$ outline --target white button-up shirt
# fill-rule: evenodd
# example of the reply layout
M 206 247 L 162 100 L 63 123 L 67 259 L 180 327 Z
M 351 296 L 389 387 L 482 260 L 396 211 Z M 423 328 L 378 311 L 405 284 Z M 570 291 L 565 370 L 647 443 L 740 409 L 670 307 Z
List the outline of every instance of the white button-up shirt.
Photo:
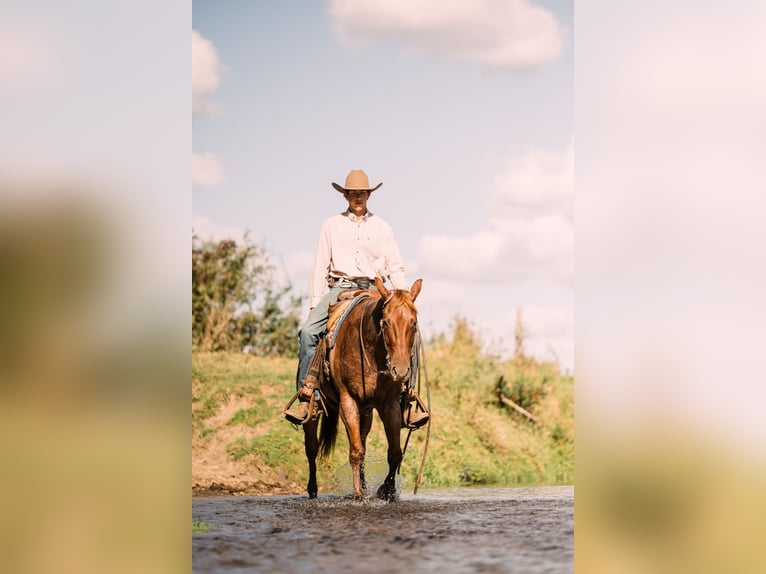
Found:
M 363 217 L 356 217 L 351 211 L 347 210 L 327 219 L 322 225 L 310 283 L 310 307 L 315 307 L 324 294 L 328 275 L 353 278 L 365 277 L 372 279 L 377 276 L 384 280 L 387 276 L 395 289 L 409 289 L 404 270 L 404 265 L 390 225 L 369 211 Z

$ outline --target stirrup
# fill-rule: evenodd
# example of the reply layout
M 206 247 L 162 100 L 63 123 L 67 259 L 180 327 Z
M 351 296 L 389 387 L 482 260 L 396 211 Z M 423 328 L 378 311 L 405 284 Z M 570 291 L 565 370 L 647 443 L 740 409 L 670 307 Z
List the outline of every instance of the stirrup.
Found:
M 301 394 L 301 389 L 292 397 L 283 410 L 283 415 L 287 420 L 293 424 L 297 424 L 304 425 L 312 419 L 318 419 L 323 414 L 327 413 L 326 407 L 320 393 L 312 392 L 308 405 L 307 415 L 302 421 L 297 422 L 287 417 L 287 412 L 295 401 L 298 399 Z M 316 395 L 319 394 L 319 402 L 316 401 Z
M 406 403 L 410 403 L 415 402 L 419 406 L 422 411 L 428 413 L 428 409 L 422 400 L 417 392 L 413 390 L 408 394 L 405 398 Z
M 402 428 L 413 430 L 420 428 L 428 423 L 430 419 L 430 413 L 425 410 L 415 410 L 415 406 L 409 403 L 402 414 Z
M 407 428 L 411 430 L 414 430 L 427 424 L 430 419 L 430 413 L 417 393 L 414 390 L 403 396 L 404 402 L 402 412 L 402 428 Z M 409 422 L 414 414 L 423 414 L 426 416 L 420 418 L 424 419 L 414 425 Z M 416 410 L 418 407 L 420 410 Z
M 300 393 L 298 392 L 292 397 L 283 410 L 283 415 L 288 422 L 295 425 L 301 425 L 306 423 L 310 419 L 311 409 L 309 404 L 306 417 L 302 420 L 298 420 L 287 414 L 293 404 L 298 398 Z

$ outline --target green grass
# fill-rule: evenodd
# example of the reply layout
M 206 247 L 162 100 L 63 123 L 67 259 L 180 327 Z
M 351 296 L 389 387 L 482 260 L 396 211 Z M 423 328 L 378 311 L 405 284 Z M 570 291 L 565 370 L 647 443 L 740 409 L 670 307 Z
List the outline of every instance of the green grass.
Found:
M 200 520 L 192 522 L 192 534 L 199 533 L 205 533 L 214 528 L 214 524 L 206 523 Z
M 574 484 L 574 441 L 573 378 L 559 374 L 555 365 L 539 363 L 527 358 L 503 362 L 481 352 L 479 343 L 470 331 L 456 332 L 451 341 L 442 336 L 426 344 L 426 366 L 430 381 L 433 420 L 428 455 L 420 487 L 482 485 Z M 244 401 L 246 406 L 235 411 L 224 425 L 227 429 L 241 430 L 241 436 L 227 443 L 226 452 L 229 459 L 271 475 L 277 483 L 283 477 L 305 484 L 307 473 L 302 433 L 282 418 L 281 411 L 294 392 L 295 360 L 218 353 L 192 355 L 193 432 L 205 441 L 218 431 L 208 427 L 209 420 L 234 396 Z M 412 434 L 401 472 L 408 486 L 416 484 L 426 433 L 422 428 Z M 333 473 L 347 461 L 348 448 L 341 421 L 336 449 L 330 459 L 319 465 L 319 483 L 331 487 Z M 385 459 L 386 443 L 382 425 L 376 415 L 368 442 L 368 455 Z M 501 395 L 520 404 L 539 419 L 537 425 L 516 412 L 501 405 L 497 393 L 500 380 Z

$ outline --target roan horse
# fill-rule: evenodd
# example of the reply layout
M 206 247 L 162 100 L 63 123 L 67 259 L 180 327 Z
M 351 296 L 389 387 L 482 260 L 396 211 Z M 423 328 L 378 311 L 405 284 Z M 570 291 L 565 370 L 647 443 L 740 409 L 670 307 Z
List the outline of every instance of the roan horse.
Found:
M 314 418 L 304 424 L 305 450 L 309 465 L 308 493 L 310 498 L 317 497 L 316 460 L 319 453 L 324 457 L 332 452 L 336 440 L 339 414 L 345 425 L 349 442 L 349 461 L 353 477 L 353 497 L 359 499 L 363 498 L 367 487 L 363 468 L 367 438 L 372 424 L 372 408 L 376 409 L 383 423 L 388 444 L 388 474 L 376 494 L 379 499 L 396 500 L 395 476 L 402 459 L 400 436 L 402 425 L 401 395 L 411 376 L 412 353 L 417 329 L 417 312 L 414 302 L 421 289 L 422 279 L 416 280 L 409 290 L 388 290 L 377 277 L 375 283 L 378 293 L 359 302 L 348 314 L 336 335 L 334 347 L 329 354 L 329 376 L 323 372 L 319 384 L 327 412 L 322 418 L 321 429 L 317 438 L 318 420 Z

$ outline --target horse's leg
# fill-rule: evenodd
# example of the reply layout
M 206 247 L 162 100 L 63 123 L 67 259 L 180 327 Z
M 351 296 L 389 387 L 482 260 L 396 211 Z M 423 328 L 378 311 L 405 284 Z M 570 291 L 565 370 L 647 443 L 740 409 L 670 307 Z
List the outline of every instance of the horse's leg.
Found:
M 359 407 L 354 399 L 346 393 L 343 393 L 340 399 L 340 413 L 346 429 L 349 443 L 349 463 L 352 471 L 353 483 L 353 497 L 361 500 L 364 496 L 361 480 L 361 465 L 364 459 L 364 444 L 361 438 L 361 419 Z
M 316 462 L 319 446 L 317 435 L 318 419 L 313 418 L 303 425 L 305 449 L 309 467 L 309 479 L 307 487 L 308 494 L 311 499 L 316 498 L 318 490 L 316 475 Z
M 365 455 L 366 457 L 366 440 L 371 428 L 373 420 L 373 413 L 371 408 L 367 408 L 362 411 L 360 429 L 361 439 Z M 365 462 L 363 459 L 360 469 L 360 480 L 362 489 L 366 492 L 368 487 L 365 474 Z
M 386 500 L 392 501 L 396 499 L 396 473 L 402 460 L 402 453 L 400 441 L 401 423 L 400 405 L 398 401 L 392 401 L 385 407 L 381 417 L 383 422 L 388 444 L 388 458 L 389 471 L 383 483 L 379 488 L 377 492 L 377 497 Z

